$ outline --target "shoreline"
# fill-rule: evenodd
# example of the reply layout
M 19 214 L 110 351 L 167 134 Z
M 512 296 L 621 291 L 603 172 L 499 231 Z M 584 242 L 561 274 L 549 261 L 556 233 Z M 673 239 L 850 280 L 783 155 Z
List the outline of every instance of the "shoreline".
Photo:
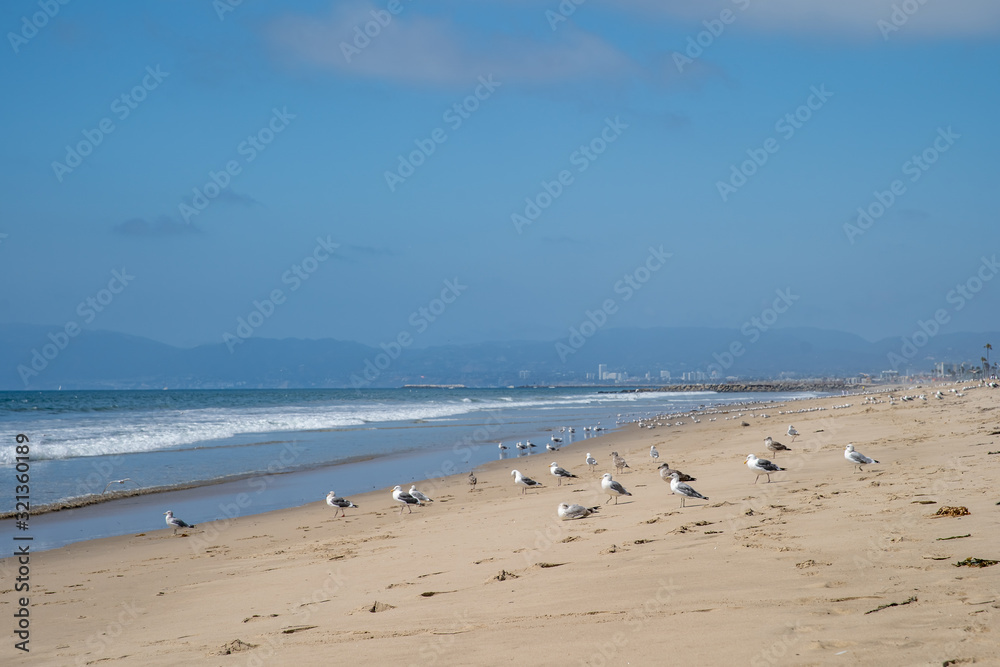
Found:
M 551 458 L 534 456 L 477 465 L 478 488 L 471 492 L 462 474 L 416 484 L 436 502 L 401 513 L 386 487 L 349 497 L 359 506 L 338 519 L 320 498 L 307 505 L 221 521 L 173 534 L 169 528 L 78 543 L 33 555 L 32 564 L 32 659 L 50 663 L 257 665 L 271 663 L 326 664 L 333 649 L 340 661 L 375 660 L 381 664 L 495 664 L 528 649 L 537 664 L 656 664 L 665 650 L 705 664 L 940 664 L 947 660 L 1000 662 L 1000 601 L 994 599 L 996 570 L 955 566 L 966 557 L 999 559 L 995 534 L 1000 456 L 994 414 L 1000 395 L 989 388 L 954 386 L 963 394 L 890 404 L 886 392 L 791 401 L 783 407 L 723 406 L 724 412 L 698 411 L 698 419 L 681 418 L 682 426 L 643 428 L 634 423 L 595 439 L 569 444 Z M 681 502 L 660 479 L 648 451 L 655 444 L 663 460 L 699 478 L 691 485 L 712 500 Z M 599 474 L 610 469 L 610 451 L 619 451 L 631 465 L 618 479 L 633 494 L 615 503 L 599 490 Z M 747 451 L 771 458 L 787 470 L 757 484 L 742 462 Z M 558 501 L 601 507 L 597 515 L 560 523 L 554 515 Z M 847 441 L 882 463 L 857 472 L 842 456 Z M 514 465 L 545 485 L 522 496 L 509 475 Z M 559 485 L 546 469 L 552 459 L 578 476 Z M 794 449 L 774 456 L 763 450 L 763 435 L 771 435 Z M 938 507 L 968 506 L 968 516 L 931 518 Z M 588 449 L 600 463 L 594 472 L 582 463 Z M 803 434 L 793 441 L 782 434 L 791 423 Z M 906 388 L 891 393 L 919 395 L 922 389 Z

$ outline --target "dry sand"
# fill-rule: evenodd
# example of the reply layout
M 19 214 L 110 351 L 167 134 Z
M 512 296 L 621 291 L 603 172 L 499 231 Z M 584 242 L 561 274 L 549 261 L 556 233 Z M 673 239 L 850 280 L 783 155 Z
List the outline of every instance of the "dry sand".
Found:
M 30 655 L 14 650 L 10 633 L 0 653 L 2 664 L 69 665 L 370 665 L 659 665 L 686 662 L 701 665 L 1000 665 L 1000 568 L 955 567 L 965 557 L 1000 559 L 1000 436 L 999 390 L 978 387 L 937 401 L 926 387 L 897 393 L 928 394 L 928 401 L 869 405 L 857 396 L 800 401 L 733 418 L 645 430 L 632 425 L 616 434 L 477 469 L 479 487 L 471 493 L 464 475 L 419 485 L 436 502 L 400 516 L 389 489 L 351 498 L 361 507 L 338 519 L 324 502 L 174 534 L 167 530 L 80 543 L 32 557 Z M 681 506 L 647 454 L 655 443 L 663 460 L 699 479 L 692 486 L 711 499 Z M 599 474 L 611 471 L 611 450 L 623 453 L 632 468 L 615 477 L 634 495 L 606 505 Z M 758 484 L 743 463 L 750 452 L 789 468 Z M 555 519 L 560 501 L 603 506 L 598 515 L 567 523 Z M 848 442 L 882 463 L 858 473 L 842 456 Z M 546 485 L 522 497 L 509 472 L 515 467 Z M 547 466 L 552 460 L 580 476 L 558 487 Z M 929 518 L 939 507 L 965 505 L 971 514 L 956 518 Z M 0 598 L 0 614 L 10 622 L 17 598 L 8 588 Z M 768 434 L 795 450 L 774 456 L 762 444 Z M 3 561 L 3 583 L 13 582 L 12 561 Z M 600 462 L 594 473 L 583 463 L 587 450 Z M 783 434 L 791 422 L 802 435 L 793 442 Z M 813 407 L 828 409 L 787 416 L 778 412 Z

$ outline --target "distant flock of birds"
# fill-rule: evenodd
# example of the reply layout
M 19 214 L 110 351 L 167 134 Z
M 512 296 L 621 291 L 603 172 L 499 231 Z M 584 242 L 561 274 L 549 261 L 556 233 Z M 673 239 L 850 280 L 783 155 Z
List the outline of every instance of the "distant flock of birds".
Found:
M 682 509 L 687 499 L 710 500 L 688 484 L 697 479 L 664 463 L 658 465 L 660 478 L 669 482 L 672 493 L 680 496 Z M 392 489 L 392 497 L 400 506 L 400 515 L 404 508 L 412 514 L 412 505 L 423 506 L 434 501 L 411 484 L 410 492 L 404 492 L 399 484 Z M 756 474 L 754 485 L 763 474 L 769 484 L 771 474 L 787 470 L 768 460 L 750 453 L 745 460 L 746 467 Z M 608 496 L 605 505 L 614 499 L 617 506 L 619 496 L 633 496 L 611 473 L 603 473 L 600 486 Z M 577 504 L 559 503 L 556 515 L 563 520 L 581 519 L 599 511 L 600 507 L 587 507 Z M 845 446 L 844 459 L 863 472 L 863 466 L 880 463 L 856 450 L 852 443 Z M 359 508 L 351 500 L 338 496 L 332 490 L 326 497 L 327 504 L 335 509 L 336 518 L 345 517 L 347 508 Z M 670 423 L 674 417 L 659 417 L 632 420 L 640 427 L 652 429 L 658 426 L 680 426 L 686 424 L 681 420 Z M 522 495 L 532 488 L 543 487 L 541 483 L 515 469 L 511 471 L 515 485 L 520 486 Z M 553 461 L 548 469 L 561 487 L 563 479 L 579 477 Z M 174 516 L 171 510 L 164 513 L 166 523 L 176 533 L 178 529 L 197 527 Z M 764 439 L 765 449 L 776 454 L 793 450 L 769 436 Z M 630 467 L 624 458 L 615 451 L 610 454 L 617 475 Z M 545 446 L 548 451 L 557 452 L 564 439 L 553 435 Z M 819 406 L 793 410 L 780 410 L 779 414 L 793 414 L 826 410 Z M 529 441 L 515 443 L 516 450 L 523 453 L 537 447 Z M 899 397 L 899 401 L 927 400 L 927 395 L 921 394 L 916 396 L 906 395 Z M 597 461 L 588 451 L 585 462 L 593 472 L 597 468 Z M 790 424 L 786 433 L 793 441 L 801 434 Z M 962 392 L 973 387 L 951 388 L 949 392 L 958 397 L 965 396 Z M 474 472 L 470 472 L 467 481 L 473 491 L 478 482 Z M 659 460 L 659 451 L 651 444 L 649 455 L 654 462 Z M 867 396 L 862 404 L 885 403 L 875 396 Z M 597 432 L 605 430 L 601 425 L 583 428 L 584 432 Z M 560 432 L 574 434 L 576 429 L 562 426 Z M 768 418 L 767 414 L 750 412 L 749 417 Z M 726 416 L 725 420 L 742 418 L 744 413 L 740 412 L 733 416 Z M 891 394 L 887 394 L 888 403 L 895 405 L 897 399 Z M 133 480 L 127 478 L 122 480 L 113 480 L 107 485 L 118 484 Z M 983 384 L 994 389 L 1000 387 L 995 381 Z M 508 447 L 501 442 L 498 446 L 502 456 Z M 943 399 L 945 395 L 939 390 L 934 393 L 936 399 Z M 851 404 L 842 404 L 832 409 L 851 407 Z M 692 423 L 700 423 L 699 419 L 691 415 Z M 748 422 L 742 421 L 741 426 L 749 426 Z M 615 423 L 622 424 L 625 420 L 620 419 Z

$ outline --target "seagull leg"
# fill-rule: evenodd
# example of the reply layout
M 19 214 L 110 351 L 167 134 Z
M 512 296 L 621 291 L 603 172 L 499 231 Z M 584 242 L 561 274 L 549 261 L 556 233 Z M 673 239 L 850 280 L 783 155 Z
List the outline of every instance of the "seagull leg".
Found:
M 759 473 L 755 479 L 755 485 L 759 479 Z
M 609 495 L 608 500 L 606 500 L 605 504 L 608 504 L 610 501 L 612 497 L 612 496 Z

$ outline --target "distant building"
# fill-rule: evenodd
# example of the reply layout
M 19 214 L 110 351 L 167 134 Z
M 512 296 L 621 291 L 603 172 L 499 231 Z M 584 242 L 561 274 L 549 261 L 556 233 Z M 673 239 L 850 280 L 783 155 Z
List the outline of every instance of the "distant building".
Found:
M 671 379 L 671 375 L 670 371 L 665 370 L 661 370 L 660 373 L 660 379 L 669 381 Z
M 520 370 L 518 374 L 519 375 L 519 379 L 523 380 L 527 380 L 530 376 L 531 375 L 531 371 L 527 370 Z
M 597 378 L 601 380 L 610 379 L 605 377 L 607 374 L 607 364 L 598 364 L 598 373 Z

